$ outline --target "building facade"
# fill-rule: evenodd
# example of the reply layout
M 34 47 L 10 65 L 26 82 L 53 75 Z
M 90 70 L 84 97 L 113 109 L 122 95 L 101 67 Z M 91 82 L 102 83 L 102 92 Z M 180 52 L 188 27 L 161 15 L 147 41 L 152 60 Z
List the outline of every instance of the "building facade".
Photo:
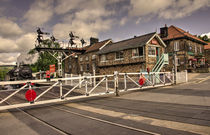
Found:
M 209 44 L 204 46 L 205 53 L 206 63 L 208 66 L 209 68 L 210 66 L 210 43 L 207 43 Z
M 113 74 L 115 70 L 116 71 L 121 72 L 137 72 L 146 71 L 147 68 L 152 69 L 165 50 L 166 45 L 165 44 L 159 36 L 158 34 L 154 33 L 144 35 L 140 36 L 110 44 L 102 49 L 98 52 L 99 56 L 99 60 L 98 65 L 100 74 Z
M 99 60 L 97 52 L 102 49 L 102 48 L 110 43 L 112 43 L 111 39 L 106 40 L 99 42 L 97 38 L 91 38 L 90 41 L 90 45 L 87 46 L 82 48 L 83 52 L 80 53 L 75 56 L 77 57 L 69 57 L 69 58 L 65 60 L 65 73 L 74 74 L 80 74 L 89 73 L 93 74 L 94 71 L 96 74 L 99 73 L 99 70 L 97 66 Z
M 192 34 L 172 25 L 173 26 L 168 27 L 166 26 L 162 28 L 160 28 L 160 37 L 162 38 L 166 45 L 166 51 L 169 55 L 169 61 L 172 63 L 168 66 L 167 70 L 172 70 L 173 66 L 174 57 L 174 53 L 178 54 L 177 55 L 177 66 L 178 71 L 184 70 L 188 69 L 187 70 L 191 71 L 197 68 L 202 67 L 205 63 L 204 49 L 204 45 L 207 43 L 197 37 L 192 35 Z

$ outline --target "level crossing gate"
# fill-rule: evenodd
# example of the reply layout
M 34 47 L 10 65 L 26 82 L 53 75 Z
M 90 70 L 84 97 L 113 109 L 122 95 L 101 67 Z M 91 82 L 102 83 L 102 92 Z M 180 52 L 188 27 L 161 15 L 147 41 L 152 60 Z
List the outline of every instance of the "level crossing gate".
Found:
M 152 72 L 148 74 L 147 72 L 141 73 L 122 73 L 114 72 L 114 74 L 107 75 L 87 76 L 68 77 L 62 78 L 57 78 L 49 80 L 44 79 L 40 80 L 34 80 L 14 81 L 10 81 L 0 82 L 0 86 L 7 85 L 14 86 L 18 85 L 21 88 L 6 90 L 0 90 L 0 110 L 10 109 L 15 108 L 31 106 L 46 104 L 53 103 L 63 102 L 76 99 L 80 99 L 95 96 L 99 96 L 113 94 L 119 96 L 122 92 L 134 90 L 138 90 L 151 88 L 163 86 L 168 85 L 172 85 L 174 82 L 174 75 L 169 72 Z M 30 99 L 30 90 L 33 90 L 33 97 L 31 94 L 31 100 L 27 100 L 28 98 Z M 139 82 L 140 79 L 144 79 L 143 84 L 140 85 Z M 65 81 L 73 81 L 78 83 L 71 83 L 69 84 Z M 27 99 L 25 97 L 27 92 Z M 45 85 L 39 85 L 43 83 Z M 36 94 L 34 94 L 35 90 Z M 96 80 L 94 81 L 90 80 Z

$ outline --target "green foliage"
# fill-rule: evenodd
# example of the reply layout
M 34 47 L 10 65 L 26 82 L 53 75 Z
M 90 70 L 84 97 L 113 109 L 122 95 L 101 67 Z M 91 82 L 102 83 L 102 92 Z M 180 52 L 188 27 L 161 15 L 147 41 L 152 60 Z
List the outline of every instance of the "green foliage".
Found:
M 202 36 L 199 36 L 197 37 L 204 41 L 209 42 L 210 42 L 210 38 L 207 37 L 209 36 L 205 35 L 201 37 Z
M 5 79 L 5 75 L 14 67 L 0 67 L 0 80 L 4 80 Z
M 40 52 L 39 54 L 39 58 L 37 62 L 35 64 L 31 65 L 32 72 L 37 72 L 41 70 L 44 71 L 49 70 L 49 65 L 55 64 L 56 68 L 57 66 L 57 61 L 52 55 L 47 52 Z M 60 47 L 59 43 L 55 42 L 56 43 L 52 44 L 52 41 L 48 39 L 43 41 L 43 46 L 45 47 L 54 48 L 58 48 Z M 31 50 L 27 53 L 29 54 L 33 54 L 36 53 L 36 49 L 35 48 Z M 55 57 L 57 56 L 56 54 Z

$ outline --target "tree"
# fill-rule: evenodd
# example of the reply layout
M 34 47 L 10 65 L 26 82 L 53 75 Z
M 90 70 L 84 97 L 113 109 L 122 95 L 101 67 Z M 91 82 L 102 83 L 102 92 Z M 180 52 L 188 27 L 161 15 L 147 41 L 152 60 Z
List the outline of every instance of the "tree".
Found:
M 40 52 L 39 55 L 39 57 L 36 63 L 31 65 L 31 68 L 33 72 L 37 72 L 41 70 L 44 71 L 49 70 L 49 65 L 55 64 L 56 68 L 57 66 L 57 61 L 52 55 L 47 52 Z M 46 40 L 44 40 L 43 43 L 46 47 L 54 48 L 58 48 L 60 47 L 59 43 L 55 42 L 56 43 L 52 43 L 52 41 L 48 39 Z M 33 54 L 37 52 L 35 48 L 33 49 L 32 49 L 27 53 L 29 54 Z M 56 58 L 56 55 L 55 56 Z
M 210 42 L 210 37 L 209 39 L 207 35 L 203 35 L 205 36 L 199 36 L 197 37 L 206 42 Z

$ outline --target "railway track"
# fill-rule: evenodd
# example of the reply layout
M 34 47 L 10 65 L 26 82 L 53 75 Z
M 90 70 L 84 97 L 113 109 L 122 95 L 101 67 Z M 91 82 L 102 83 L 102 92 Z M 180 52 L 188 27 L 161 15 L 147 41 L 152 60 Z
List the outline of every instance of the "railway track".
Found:
M 57 110 L 67 113 L 71 115 L 76 115 L 78 117 L 83 117 L 83 118 L 95 121 L 99 121 L 97 122 L 108 124 L 117 127 L 122 128 L 133 131 L 138 132 L 142 134 L 154 135 L 158 135 L 158 133 L 152 132 L 145 130 L 121 124 L 114 122 L 109 121 L 86 115 L 76 112 L 68 110 L 70 109 L 66 109 L 60 108 L 63 107 L 67 107 L 63 105 L 58 105 L 61 107 L 48 106 L 44 106 L 47 107 L 49 107 L 54 109 Z M 58 127 L 43 119 L 39 118 L 40 117 L 35 115 L 31 113 L 30 114 L 30 110 L 18 108 L 14 108 L 16 109 L 12 109 L 12 111 L 9 110 L 11 114 L 12 113 L 20 112 L 22 113 L 28 117 L 39 123 L 52 129 L 56 132 L 63 135 L 70 135 L 72 134 L 68 132 L 63 129 L 59 128 Z M 22 96 L 18 95 L 14 95 L 16 101 L 22 102 L 27 100 Z M 12 104 L 7 101 L 4 102 L 8 105 Z M 50 93 L 53 95 L 54 95 L 54 93 Z M 1 96 L 0 98 L 2 99 Z M 15 110 L 17 111 L 14 111 Z

